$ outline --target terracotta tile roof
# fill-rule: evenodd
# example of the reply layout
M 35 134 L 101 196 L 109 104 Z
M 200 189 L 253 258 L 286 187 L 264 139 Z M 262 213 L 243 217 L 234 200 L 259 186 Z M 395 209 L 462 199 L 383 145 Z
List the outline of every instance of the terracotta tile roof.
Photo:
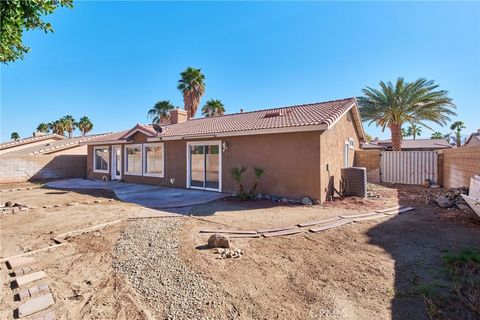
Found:
M 291 106 L 248 112 L 232 114 L 221 116 L 193 119 L 183 123 L 165 125 L 162 134 L 163 137 L 184 136 L 189 136 L 244 131 L 281 128 L 305 126 L 325 124 L 329 126 L 333 123 L 356 103 L 354 98 L 345 99 L 325 102 Z M 154 131 L 152 135 L 156 135 Z
M 46 134 L 44 135 L 36 136 L 20 139 L 17 141 L 12 140 L 2 143 L 0 143 L 0 150 L 2 150 L 14 147 L 31 143 L 45 140 L 52 139 L 60 140 L 65 139 L 65 137 L 57 134 Z
M 33 146 L 18 150 L 14 150 L 10 152 L 4 153 L 11 155 L 15 154 L 24 155 L 31 155 L 50 154 L 66 149 L 76 147 L 89 142 L 94 142 L 101 138 L 107 138 L 112 136 L 112 133 L 106 133 L 102 134 L 90 135 L 83 137 L 83 136 L 68 138 L 64 138 L 64 139 L 47 143 Z

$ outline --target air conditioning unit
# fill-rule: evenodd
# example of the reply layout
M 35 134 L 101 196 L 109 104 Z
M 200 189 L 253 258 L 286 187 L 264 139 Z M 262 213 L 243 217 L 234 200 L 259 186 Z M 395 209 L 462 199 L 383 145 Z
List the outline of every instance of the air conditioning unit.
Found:
M 350 167 L 341 169 L 341 174 L 343 185 L 344 190 L 343 191 L 346 196 L 352 196 L 367 197 L 367 175 L 365 167 Z

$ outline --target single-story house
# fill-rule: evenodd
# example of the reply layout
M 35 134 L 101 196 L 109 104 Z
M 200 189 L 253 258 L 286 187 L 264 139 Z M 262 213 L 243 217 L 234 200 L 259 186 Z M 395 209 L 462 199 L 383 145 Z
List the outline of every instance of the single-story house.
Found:
M 452 146 L 444 139 L 409 139 L 407 140 L 402 140 L 402 145 L 401 147 L 402 151 L 435 151 L 452 148 Z M 392 149 L 392 145 L 391 140 L 379 140 L 375 141 L 372 141 L 368 143 L 362 143 L 361 147 L 365 150 L 371 150 L 373 149 L 391 151 Z
M 324 201 L 333 193 L 333 186 L 339 187 L 341 168 L 353 165 L 354 151 L 359 148 L 365 136 L 356 100 L 350 98 L 339 100 L 292 106 L 187 120 L 187 111 L 179 109 L 171 110 L 170 123 L 161 125 L 161 130 L 150 125 L 138 124 L 126 132 L 118 134 L 114 140 L 111 136 L 88 143 L 87 177 L 94 179 L 108 178 L 132 182 L 233 193 L 238 187 L 231 174 L 231 168 L 246 166 L 250 168 L 243 175 L 243 184 L 247 190 L 254 184 L 253 167 L 261 167 L 266 171 L 259 181 L 258 192 L 299 199 L 306 196 L 312 199 Z
M 477 132 L 472 133 L 467 139 L 465 143 L 466 146 L 479 146 L 480 144 L 480 129 L 477 129 Z

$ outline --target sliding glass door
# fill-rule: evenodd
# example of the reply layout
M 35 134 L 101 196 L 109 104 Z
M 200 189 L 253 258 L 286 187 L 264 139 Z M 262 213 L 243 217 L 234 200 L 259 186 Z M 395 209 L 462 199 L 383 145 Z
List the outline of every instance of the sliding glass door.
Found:
M 188 143 L 187 147 L 188 153 L 188 187 L 202 189 L 220 191 L 221 189 L 220 177 L 221 165 L 221 142 L 206 142 L 200 143 Z

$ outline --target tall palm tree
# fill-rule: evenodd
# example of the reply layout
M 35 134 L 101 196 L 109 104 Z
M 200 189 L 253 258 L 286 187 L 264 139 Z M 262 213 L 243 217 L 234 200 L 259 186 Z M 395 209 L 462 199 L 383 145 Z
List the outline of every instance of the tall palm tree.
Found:
M 407 137 L 409 136 L 409 132 L 404 128 L 401 128 L 401 133 L 402 139 Z
M 466 128 L 463 121 L 456 121 L 451 125 L 450 129 L 455 132 L 454 133 L 456 138 L 456 143 L 457 147 L 460 147 L 461 145 L 461 131 Z
M 207 117 L 220 116 L 224 114 L 225 113 L 225 109 L 223 103 L 218 99 L 211 99 L 206 102 L 202 109 L 202 115 L 206 116 Z
M 441 132 L 437 131 L 433 133 L 432 132 L 431 139 L 444 139 L 444 135 Z
M 414 123 L 412 123 L 408 128 L 407 130 L 408 136 L 413 136 L 413 140 L 414 140 L 417 138 L 415 137 L 420 135 L 422 131 L 421 127 L 418 126 Z
M 64 124 L 65 131 L 68 133 L 68 137 L 71 138 L 72 138 L 73 132 L 77 127 L 77 123 L 76 123 L 74 118 L 70 115 L 66 115 L 60 119 Z
M 55 135 L 56 134 L 64 136 L 66 130 L 65 127 L 65 122 L 60 119 L 49 123 L 49 127 Z
M 20 135 L 16 132 L 12 132 L 11 135 L 11 139 L 17 141 L 20 139 Z
M 402 137 L 401 132 L 402 125 L 408 122 L 418 124 L 431 129 L 424 121 L 430 121 L 443 126 L 451 119 L 448 117 L 456 114 L 453 110 L 457 107 L 448 96 L 448 92 L 444 90 L 437 90 L 438 85 L 431 81 L 422 78 L 412 82 L 407 82 L 402 78 L 398 78 L 395 85 L 391 82 L 386 83 L 382 81 L 379 82 L 380 89 L 375 89 L 368 86 L 362 90 L 364 96 L 358 98 L 361 114 L 364 120 L 370 120 L 369 124 L 374 123 L 378 126 L 381 126 L 383 132 L 387 127 L 391 130 L 392 149 L 396 151 L 401 150 Z
M 166 100 L 162 100 L 164 101 L 158 101 L 153 107 L 153 108 L 148 111 L 148 117 L 152 118 L 152 123 L 156 123 L 160 122 L 167 121 L 170 119 L 170 111 L 176 108 L 175 107 L 175 106 L 168 101 Z
M 36 129 L 37 132 L 46 133 L 48 133 L 49 129 L 49 127 L 47 123 L 43 123 L 43 122 L 39 124 Z
M 197 69 L 192 67 L 188 67 L 187 69 L 180 73 L 181 78 L 178 82 L 177 88 L 182 92 L 183 96 L 185 110 L 187 110 L 189 119 L 194 117 L 200 103 L 201 98 L 205 91 L 205 76 L 202 74 L 201 69 Z
M 78 125 L 79 130 L 82 132 L 82 136 L 84 136 L 93 129 L 93 124 L 90 119 L 86 116 L 82 116 L 84 117 L 81 117 L 77 125 Z

